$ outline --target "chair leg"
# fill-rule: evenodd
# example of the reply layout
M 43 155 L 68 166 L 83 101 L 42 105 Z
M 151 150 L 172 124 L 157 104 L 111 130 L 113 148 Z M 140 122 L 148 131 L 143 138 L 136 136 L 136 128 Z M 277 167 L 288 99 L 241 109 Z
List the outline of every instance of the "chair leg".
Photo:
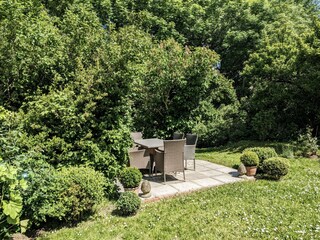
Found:
M 163 176 L 164 180 L 164 184 L 166 184 L 166 175 L 164 171 Z
M 183 170 L 183 174 L 184 180 L 185 182 L 185 170 Z

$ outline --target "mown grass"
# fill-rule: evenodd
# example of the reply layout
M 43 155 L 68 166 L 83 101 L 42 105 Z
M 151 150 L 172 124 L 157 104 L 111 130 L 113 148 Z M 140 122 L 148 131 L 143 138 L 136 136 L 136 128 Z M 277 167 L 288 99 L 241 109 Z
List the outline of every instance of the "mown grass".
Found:
M 226 185 L 174 198 L 152 203 L 145 204 L 136 216 L 126 218 L 111 215 L 112 205 L 108 203 L 101 207 L 99 212 L 94 219 L 80 224 L 74 228 L 66 228 L 43 235 L 40 239 L 62 239 L 66 240 L 77 239 L 320 239 L 320 166 L 318 160 L 304 159 L 290 159 L 290 173 L 281 182 L 260 180 L 253 182 L 243 182 Z M 239 163 L 239 157 L 242 146 L 228 146 L 224 148 L 200 150 L 197 158 L 205 159 L 228 166 L 232 166 Z

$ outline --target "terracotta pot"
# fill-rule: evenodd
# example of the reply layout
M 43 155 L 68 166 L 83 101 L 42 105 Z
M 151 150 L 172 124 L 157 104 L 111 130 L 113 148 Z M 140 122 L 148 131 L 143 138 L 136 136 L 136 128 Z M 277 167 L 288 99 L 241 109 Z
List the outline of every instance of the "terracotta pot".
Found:
M 247 171 L 246 175 L 249 176 L 255 176 L 256 175 L 257 167 L 258 166 L 246 166 L 246 173 Z

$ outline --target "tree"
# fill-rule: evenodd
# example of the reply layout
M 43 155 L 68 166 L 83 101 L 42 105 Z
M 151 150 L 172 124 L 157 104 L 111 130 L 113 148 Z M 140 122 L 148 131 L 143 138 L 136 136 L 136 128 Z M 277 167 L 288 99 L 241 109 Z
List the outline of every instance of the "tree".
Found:
M 286 10 L 287 14 L 279 14 L 276 21 L 267 25 L 263 32 L 261 44 L 256 52 L 251 54 L 249 59 L 243 72 L 243 76 L 250 81 L 252 88 L 252 96 L 250 102 L 249 112 L 252 117 L 252 126 L 258 136 L 262 139 L 287 139 L 296 135 L 297 131 L 304 128 L 309 125 L 315 128 L 319 123 L 318 113 L 319 109 L 315 102 L 319 100 L 319 78 L 318 65 L 319 39 L 317 35 L 319 24 L 319 19 L 315 16 L 311 18 L 309 14 L 299 5 L 282 4 L 281 7 Z

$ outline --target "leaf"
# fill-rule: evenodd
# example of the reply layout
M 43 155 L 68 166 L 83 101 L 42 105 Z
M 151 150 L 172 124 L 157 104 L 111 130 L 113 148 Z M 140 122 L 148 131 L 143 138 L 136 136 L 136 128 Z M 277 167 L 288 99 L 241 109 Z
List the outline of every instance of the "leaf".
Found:
M 22 207 L 22 203 L 20 201 L 14 202 L 16 201 L 9 201 L 4 200 L 3 203 L 3 213 L 8 216 L 14 219 L 18 218 L 20 211 L 21 213 Z
M 29 219 L 24 219 L 26 220 L 21 220 L 20 223 L 21 233 L 25 233 L 28 227 Z
M 14 225 L 18 224 L 19 222 L 19 218 L 14 218 L 14 219 L 9 216 L 7 216 L 7 223 Z

